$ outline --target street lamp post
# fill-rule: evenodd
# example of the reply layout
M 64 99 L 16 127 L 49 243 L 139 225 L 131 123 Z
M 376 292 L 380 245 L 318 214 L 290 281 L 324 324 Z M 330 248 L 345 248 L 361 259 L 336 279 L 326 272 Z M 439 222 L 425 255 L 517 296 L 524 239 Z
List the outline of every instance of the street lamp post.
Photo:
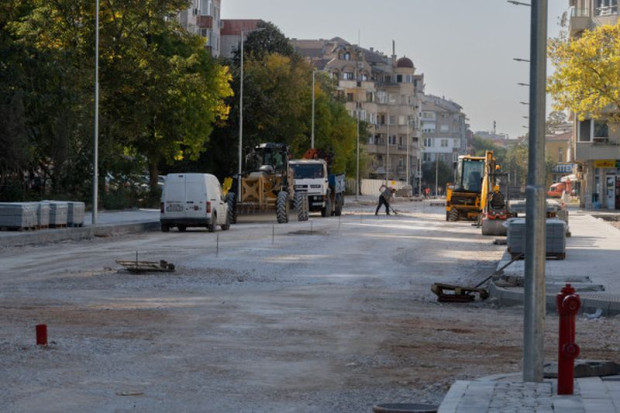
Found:
M 312 108 L 311 129 L 311 148 L 315 148 L 315 93 L 315 80 L 316 70 L 313 70 L 312 75 Z
M 96 0 L 95 11 L 95 91 L 94 114 L 94 127 L 93 150 L 93 183 L 92 206 L 92 225 L 97 224 L 98 200 L 98 132 L 99 98 L 99 0 Z
M 241 200 L 241 185 L 242 163 L 243 126 L 243 96 L 244 74 L 244 35 L 248 33 L 260 31 L 264 30 L 264 28 L 255 28 L 257 29 L 245 30 L 240 30 L 240 85 L 239 108 L 239 136 L 238 159 L 238 171 L 237 200 Z

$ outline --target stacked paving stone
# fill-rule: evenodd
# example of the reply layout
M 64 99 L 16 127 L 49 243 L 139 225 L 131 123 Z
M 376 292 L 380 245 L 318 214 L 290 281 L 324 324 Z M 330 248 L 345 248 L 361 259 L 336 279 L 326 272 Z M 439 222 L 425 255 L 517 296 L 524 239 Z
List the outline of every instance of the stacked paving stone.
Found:
M 67 225 L 71 227 L 79 227 L 83 226 L 84 220 L 84 216 L 85 206 L 84 202 L 73 201 L 69 201 L 68 204 Z
M 50 206 L 50 221 L 49 225 L 53 228 L 58 227 L 67 227 L 68 203 L 63 201 L 47 201 Z
M 34 229 L 37 224 L 37 212 L 38 206 L 34 203 L 23 202 L 25 203 L 0 203 L 0 227 L 17 230 L 28 229 Z
M 42 228 L 49 228 L 50 214 L 50 207 L 48 203 L 44 202 L 36 203 L 37 207 L 37 228 L 41 229 Z
M 546 255 L 561 259 L 565 258 L 566 242 L 566 224 L 563 220 L 555 218 L 546 219 Z M 509 224 L 507 238 L 507 245 L 509 253 L 514 257 L 521 254 L 525 254 L 525 247 L 526 231 L 525 218 L 510 219 Z

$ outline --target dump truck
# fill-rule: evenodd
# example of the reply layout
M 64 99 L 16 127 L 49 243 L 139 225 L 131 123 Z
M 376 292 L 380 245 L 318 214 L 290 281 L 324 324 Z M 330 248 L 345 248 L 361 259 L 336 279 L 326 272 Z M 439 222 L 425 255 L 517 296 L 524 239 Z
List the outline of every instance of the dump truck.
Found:
M 335 174 L 331 173 L 331 164 L 332 156 L 324 151 L 312 148 L 307 151 L 302 157 L 302 159 L 289 161 L 294 174 L 294 185 L 296 193 L 302 193 L 306 194 L 308 202 L 308 210 L 311 212 L 320 212 L 323 217 L 328 217 L 333 215 L 340 216 L 344 205 L 346 182 L 344 174 Z
M 229 189 L 226 197 L 232 223 L 236 223 L 238 214 L 250 213 L 275 210 L 277 223 L 288 223 L 289 210 L 292 206 L 297 210 L 298 220 L 303 221 L 308 220 L 308 206 L 307 197 L 302 193 L 295 194 L 292 172 L 289 165 L 289 150 L 287 144 L 270 142 L 258 144 L 246 157 L 243 172 L 239 175 L 235 175 L 230 182 Z

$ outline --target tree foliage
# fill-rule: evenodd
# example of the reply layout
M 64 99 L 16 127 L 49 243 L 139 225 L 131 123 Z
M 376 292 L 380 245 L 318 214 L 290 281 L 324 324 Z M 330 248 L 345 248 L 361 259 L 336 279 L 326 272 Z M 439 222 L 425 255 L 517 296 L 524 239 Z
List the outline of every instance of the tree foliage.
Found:
M 263 30 L 248 33 L 244 46 L 243 121 L 243 153 L 247 154 L 251 148 L 262 142 L 277 142 L 289 144 L 293 157 L 300 157 L 311 145 L 312 99 L 312 77 L 313 69 L 310 64 L 294 52 L 285 36 L 272 23 L 261 23 L 257 26 Z M 343 103 L 338 101 L 330 80 L 320 73 L 316 73 L 315 96 L 315 147 L 334 153 L 334 171 L 343 172 L 353 176 L 355 171 L 357 124 L 347 111 Z M 212 171 L 221 178 L 234 174 L 238 168 L 239 128 L 240 58 L 239 49 L 230 63 L 234 79 L 232 83 L 235 97 L 227 101 L 231 107 L 228 123 L 218 125 L 208 146 L 206 154 L 199 163 L 183 165 L 187 170 L 206 169 Z
M 102 0 L 100 8 L 100 61 L 99 152 L 101 173 L 134 171 L 143 174 L 148 164 L 152 188 L 156 187 L 158 166 L 183 158 L 196 158 L 204 149 L 215 122 L 226 117 L 229 111 L 224 99 L 232 93 L 229 84 L 231 78 L 226 67 L 213 60 L 204 46 L 204 39 L 181 30 L 175 16 L 188 5 L 185 0 Z M 0 111 L 14 114 L 11 124 L 0 124 L 3 129 L 11 130 L 9 146 L 14 147 L 25 141 L 30 158 L 29 165 L 20 164 L 18 168 L 43 176 L 43 182 L 51 181 L 55 192 L 88 200 L 93 151 L 95 11 L 93 2 L 86 0 L 13 0 L 0 5 L 0 49 L 3 63 L 0 67 L 2 91 L 9 91 L 0 98 Z
M 620 121 L 620 114 L 617 110 L 620 106 L 620 23 L 613 26 L 609 25 L 599 26 L 592 30 L 586 30 L 580 38 L 569 41 L 561 39 L 552 39 L 549 46 L 549 55 L 556 71 L 548 78 L 548 90 L 554 100 L 554 109 L 559 110 L 568 109 L 579 115 L 579 119 L 608 117 Z

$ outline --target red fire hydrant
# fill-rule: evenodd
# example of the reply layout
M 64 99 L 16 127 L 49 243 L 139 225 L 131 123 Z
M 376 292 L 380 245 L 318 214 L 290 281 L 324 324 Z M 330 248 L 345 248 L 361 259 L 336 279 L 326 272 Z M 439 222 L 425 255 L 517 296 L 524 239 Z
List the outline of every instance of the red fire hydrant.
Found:
M 572 395 L 574 384 L 574 360 L 578 357 L 580 350 L 579 346 L 575 342 L 575 328 L 576 316 L 580 306 L 580 299 L 575 290 L 570 284 L 567 284 L 556 297 L 556 304 L 559 315 L 559 341 L 558 364 L 558 395 Z

